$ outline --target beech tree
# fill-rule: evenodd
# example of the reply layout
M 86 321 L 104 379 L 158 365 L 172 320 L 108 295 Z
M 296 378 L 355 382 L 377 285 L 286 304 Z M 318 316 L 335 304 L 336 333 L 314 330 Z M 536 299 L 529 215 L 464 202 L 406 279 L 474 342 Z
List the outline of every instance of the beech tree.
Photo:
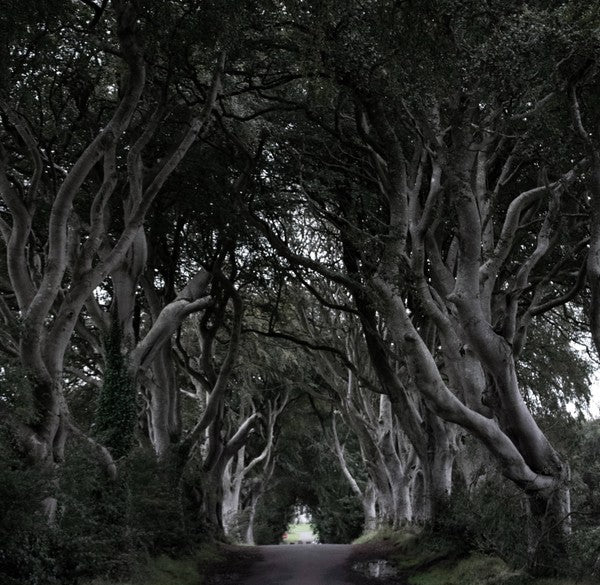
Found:
M 329 234 L 336 230 L 340 244 L 338 257 L 320 261 L 319 254 L 308 255 L 270 219 L 248 207 L 249 217 L 287 262 L 345 286 L 356 299 L 381 314 L 410 381 L 436 415 L 469 431 L 480 440 L 497 460 L 505 476 L 520 486 L 529 499 L 532 569 L 544 572 L 549 548 L 560 548 L 562 537 L 569 529 L 568 466 L 541 430 L 522 397 L 516 366 L 534 318 L 573 299 L 582 286 L 580 267 L 585 259 L 587 236 L 580 214 L 586 212 L 579 178 L 589 163 L 574 157 L 553 160 L 552 169 L 526 148 L 532 136 L 542 141 L 538 131 L 545 114 L 564 127 L 567 117 L 545 109 L 565 84 L 560 80 L 549 89 L 545 73 L 559 70 L 560 55 L 550 52 L 533 75 L 525 71 L 518 85 L 501 73 L 520 74 L 521 47 L 533 21 L 546 17 L 528 6 L 529 13 L 497 4 L 482 12 L 453 12 L 451 2 L 441 12 L 428 5 L 416 7 L 382 3 L 355 5 L 346 12 L 298 11 L 308 35 L 296 34 L 294 50 L 311 62 L 315 75 L 295 92 L 274 92 L 267 97 L 276 103 L 294 104 L 307 114 L 280 137 L 277 147 L 289 146 L 288 166 L 299 170 L 301 180 L 287 189 L 305 200 L 304 212 L 313 214 Z M 535 50 L 546 51 L 556 37 L 554 29 L 541 25 Z M 500 19 L 504 19 L 496 35 L 481 35 Z M 506 62 L 506 38 L 511 40 L 510 67 Z M 314 38 L 322 39 L 317 55 L 312 49 Z M 429 44 L 430 30 L 437 31 L 436 44 Z
M 42 102 L 35 126 L 30 119 L 29 103 L 3 100 L 4 128 L 2 198 L 8 221 L 2 220 L 2 235 L 4 239 L 11 298 L 3 301 L 7 318 L 20 316 L 19 337 L 10 341 L 31 381 L 36 407 L 35 423 L 29 428 L 21 426 L 21 436 L 32 458 L 41 461 L 60 461 L 63 456 L 64 442 L 72 426 L 62 389 L 64 357 L 83 307 L 106 277 L 117 272 L 129 254 L 128 269 L 134 272 L 143 264 L 143 236 L 140 231 L 146 214 L 165 182 L 209 120 L 218 89 L 222 64 L 216 68 L 211 89 L 204 104 L 171 144 L 171 150 L 149 171 L 144 169 L 142 156 L 166 113 L 160 98 L 157 103 L 151 96 L 156 87 L 146 82 L 147 66 L 138 34 L 139 13 L 133 3 L 115 1 L 112 5 L 118 46 L 108 48 L 118 56 L 112 80 L 99 75 L 89 83 L 88 95 L 95 91 L 108 98 L 110 116 L 102 111 L 91 128 L 97 128 L 91 140 L 80 149 L 58 153 L 44 142 L 56 140 L 44 125 L 46 108 L 53 106 Z M 108 232 L 108 211 L 112 197 L 119 191 L 125 201 L 121 227 L 114 235 Z M 90 116 L 89 103 L 78 101 L 81 95 L 65 93 L 65 105 L 70 111 L 57 112 L 62 117 L 51 121 L 65 124 L 74 132 L 76 127 L 65 120 L 73 106 L 83 116 Z M 68 44 L 76 41 L 66 35 L 54 44 L 58 53 L 81 50 Z M 59 67 L 50 71 L 49 83 L 68 72 Z M 123 63 L 124 73 L 121 85 L 116 68 Z M 23 48 L 16 45 L 13 50 L 18 59 Z M 122 298 L 123 311 L 129 308 Z M 24 86 L 26 78 L 18 81 Z
M 0 14 L 7 42 L 0 49 L 0 410 L 27 463 L 56 493 L 69 435 L 79 436 L 114 480 L 120 467 L 147 459 L 160 471 L 185 524 L 181 493 L 203 525 L 219 535 L 241 529 L 252 543 L 267 493 L 287 510 L 299 498 L 307 501 L 324 533 L 337 540 L 356 534 L 362 513 L 365 526 L 435 523 L 448 512 L 457 475 L 467 487 L 476 484 L 492 459 L 506 480 L 518 487 L 527 506 L 530 568 L 537 573 L 553 573 L 571 529 L 569 460 L 552 439 L 552 416 L 586 400 L 592 365 L 573 349 L 589 333 L 599 346 L 600 150 L 597 133 L 597 14 L 579 2 L 436 0 L 423 2 L 270 0 L 234 2 L 47 1 L 15 10 L 14 27 Z M 52 497 L 45 500 L 46 517 L 54 522 L 66 510 Z M 314 461 L 317 484 L 307 481 Z M 273 494 L 273 486 L 284 486 L 280 501 Z M 296 416 L 307 429 L 294 428 Z
M 268 401 L 266 411 L 263 416 L 264 424 L 263 440 L 259 443 L 263 448 L 254 457 L 244 444 L 236 453 L 231 454 L 231 450 L 226 454 L 231 456 L 227 462 L 222 478 L 224 495 L 222 504 L 223 508 L 223 521 L 226 533 L 231 532 L 235 529 L 242 509 L 242 490 L 246 487 L 247 495 L 248 520 L 244 536 L 245 541 L 249 544 L 254 544 L 253 526 L 255 520 L 256 510 L 264 482 L 268 479 L 272 471 L 275 458 L 275 439 L 276 425 L 289 399 L 289 393 L 274 396 L 273 400 Z

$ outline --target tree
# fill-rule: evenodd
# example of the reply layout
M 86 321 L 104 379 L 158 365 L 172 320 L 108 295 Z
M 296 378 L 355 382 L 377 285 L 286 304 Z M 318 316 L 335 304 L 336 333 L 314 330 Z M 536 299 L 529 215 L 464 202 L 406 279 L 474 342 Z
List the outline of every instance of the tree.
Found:
M 129 476 L 113 481 L 121 469 L 152 468 L 174 494 L 164 513 L 177 510 L 177 532 L 189 522 L 220 534 L 238 524 L 252 541 L 268 528 L 272 540 L 299 499 L 310 506 L 323 539 L 346 539 L 364 524 L 426 522 L 439 529 L 450 510 L 457 477 L 469 498 L 488 471 L 484 448 L 527 501 L 530 567 L 537 572 L 554 572 L 571 528 L 569 461 L 552 426 L 569 427 L 566 404 L 587 400 L 590 366 L 571 346 L 586 335 L 581 315 L 587 310 L 593 338 L 598 337 L 598 187 L 596 10 L 578 3 L 448 0 L 431 2 L 270 0 L 234 3 L 118 0 L 62 3 L 47 0 L 0 19 L 8 44 L 0 50 L 0 407 L 11 437 L 48 489 L 45 505 L 47 519 L 67 522 L 55 496 L 76 474 L 64 461 L 67 437 L 78 435 L 73 462 L 82 444 L 103 464 L 117 495 Z M 268 522 L 254 521 L 275 484 L 282 491 Z M 92 506 L 95 487 L 90 483 L 81 507 Z
M 392 3 L 355 4 L 345 13 L 297 10 L 305 31 L 294 35 L 294 49 L 312 64 L 313 77 L 285 94 L 275 92 L 268 98 L 303 109 L 307 117 L 298 120 L 276 141 L 279 148 L 289 145 L 291 163 L 303 173 L 300 186 L 289 185 L 288 191 L 304 198 L 300 213 L 312 213 L 327 234 L 337 233 L 339 257 L 322 261 L 317 253 L 309 256 L 269 218 L 248 208 L 254 223 L 286 261 L 349 288 L 357 305 L 362 301 L 382 316 L 409 379 L 436 415 L 471 432 L 488 448 L 503 470 L 529 497 L 532 569 L 544 572 L 546 563 L 568 530 L 568 468 L 537 424 L 522 397 L 515 368 L 534 318 L 573 298 L 581 286 L 580 271 L 572 272 L 573 259 L 584 262 L 586 227 L 577 219 L 582 210 L 578 177 L 587 164 L 571 158 L 556 160 L 551 174 L 539 153 L 527 151 L 529 136 L 535 134 L 550 98 L 545 73 L 557 69 L 560 51 L 549 52 L 534 76 L 521 69 L 521 50 L 531 23 L 547 16 L 532 5 L 515 13 L 515 7 L 495 4 L 482 11 L 454 10 L 452 1 L 439 13 L 429 4 L 417 7 Z M 551 27 L 539 26 L 535 51 L 546 51 L 556 37 Z M 506 33 L 512 45 L 511 67 L 505 64 Z M 482 35 L 493 20 L 498 35 Z M 321 40 L 316 54 L 313 38 Z M 564 125 L 564 116 L 551 122 Z
M 8 341 L 31 377 L 37 420 L 29 429 L 23 428 L 22 438 L 32 459 L 42 462 L 60 461 L 63 457 L 64 443 L 72 426 L 62 387 L 65 354 L 84 305 L 107 276 L 115 271 L 140 239 L 140 229 L 149 208 L 162 187 L 209 119 L 218 88 L 219 67 L 204 107 L 171 143 L 171 150 L 149 172 L 143 168 L 142 156 L 165 113 L 160 100 L 154 100 L 151 93 L 157 88 L 146 80 L 147 67 L 138 33 L 139 15 L 133 2 L 114 2 L 112 8 L 119 47 L 108 47 L 119 56 L 106 80 L 101 74 L 89 79 L 88 96 L 97 91 L 98 118 L 92 121 L 89 110 L 93 102 L 79 101 L 78 87 L 66 92 L 58 113 L 51 108 L 56 104 L 43 102 L 43 86 L 37 86 L 42 98 L 40 111 L 26 109 L 37 105 L 25 101 L 15 105 L 3 99 L 4 126 L 1 183 L 4 212 L 12 222 L 1 221 L 10 287 L 3 304 L 7 318 L 20 321 L 18 337 Z M 53 145 L 59 136 L 48 136 L 62 120 L 55 117 L 45 124 L 46 112 L 67 117 L 73 107 L 81 116 L 90 116 L 91 140 L 72 144 L 73 134 L 63 143 Z M 123 221 L 112 242 L 108 229 L 108 207 L 115 192 L 121 192 L 126 200 Z M 76 19 L 52 47 L 59 53 L 80 50 L 78 38 L 74 34 Z M 66 69 L 54 68 L 42 75 L 42 83 L 55 83 L 58 76 L 70 73 L 85 77 L 82 62 L 71 63 L 68 59 Z M 19 82 L 25 90 L 31 70 L 22 72 L 17 69 L 21 48 L 13 45 L 16 72 L 23 77 Z M 123 82 L 118 81 L 118 67 L 124 66 Z M 74 133 L 78 126 L 68 123 L 67 127 Z M 126 162 L 121 158 L 123 151 L 127 151 Z M 112 29 L 106 19 L 109 34 Z

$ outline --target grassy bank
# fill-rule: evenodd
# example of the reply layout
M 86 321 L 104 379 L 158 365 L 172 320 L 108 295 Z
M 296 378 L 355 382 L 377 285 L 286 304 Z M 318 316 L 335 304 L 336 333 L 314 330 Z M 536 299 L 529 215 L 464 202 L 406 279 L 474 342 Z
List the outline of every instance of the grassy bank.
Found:
M 311 524 L 305 523 L 301 523 L 299 524 L 290 524 L 287 531 L 282 540 L 287 544 L 296 544 L 300 542 L 306 543 L 308 541 L 312 542 L 315 538 Z
M 206 583 L 205 577 L 200 574 L 196 558 L 173 559 L 161 555 L 160 557 L 154 558 L 149 560 L 147 565 L 140 567 L 139 574 L 125 581 L 121 580 L 117 581 L 98 578 L 88 582 L 84 585 L 202 585 Z
M 247 569 L 256 559 L 256 553 L 249 548 L 220 544 L 205 544 L 195 554 L 185 557 L 176 559 L 163 555 L 153 558 L 149 558 L 147 562 L 141 566 L 131 579 L 118 581 L 103 579 L 90 580 L 84 585 L 208 585 L 212 576 L 223 573 L 244 573 Z
M 396 568 L 401 579 L 409 585 L 593 585 L 598 581 L 589 580 L 557 579 L 536 579 L 519 570 L 510 567 L 500 558 L 467 550 L 461 542 L 448 538 L 409 529 L 401 531 L 384 530 L 368 534 L 355 541 L 354 562 L 365 563 L 378 559 L 386 560 Z

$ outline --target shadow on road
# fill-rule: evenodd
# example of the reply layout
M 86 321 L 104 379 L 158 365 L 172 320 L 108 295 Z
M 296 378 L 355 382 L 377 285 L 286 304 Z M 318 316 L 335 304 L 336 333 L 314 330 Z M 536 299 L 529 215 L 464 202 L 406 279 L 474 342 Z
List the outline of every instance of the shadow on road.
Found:
M 355 548 L 351 545 L 306 545 L 277 545 L 254 547 L 225 547 L 227 560 L 215 569 L 209 580 L 209 585 L 365 585 L 390 585 L 401 582 L 390 577 L 380 578 L 372 578 L 351 570 L 355 560 L 353 553 Z

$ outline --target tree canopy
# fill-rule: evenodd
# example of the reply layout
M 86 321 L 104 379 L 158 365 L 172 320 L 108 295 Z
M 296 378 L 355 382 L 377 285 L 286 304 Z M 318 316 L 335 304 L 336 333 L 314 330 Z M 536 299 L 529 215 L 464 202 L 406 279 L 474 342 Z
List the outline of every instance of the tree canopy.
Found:
M 3 416 L 0 450 L 10 474 L 0 489 L 4 500 L 21 502 L 30 492 L 31 510 L 16 508 L 27 521 L 0 556 L 0 575 L 18 574 L 14 543 L 34 541 L 48 562 L 74 554 L 65 543 L 71 538 L 83 558 L 77 569 L 57 561 L 51 577 L 63 581 L 125 571 L 139 550 L 159 552 L 224 534 L 246 541 L 277 541 L 295 504 L 309 505 L 322 540 L 343 541 L 381 525 L 442 527 L 462 497 L 476 508 L 496 484 L 523 503 L 522 554 L 510 553 L 534 573 L 555 574 L 574 546 L 598 531 L 598 478 L 593 461 L 598 429 L 585 417 L 600 346 L 600 153 L 597 106 L 600 16 L 595 3 L 446 0 L 248 0 L 232 3 L 207 1 L 47 0 L 27 6 L 8 1 L 0 20 L 0 202 L 0 411 Z M 119 557 L 98 543 L 113 524 L 123 539 Z M 93 526 L 100 527 L 93 559 L 78 539 Z M 170 520 L 161 528 L 144 516 L 146 509 Z M 11 534 L 14 519 L 0 517 L 2 534 Z M 598 570 L 598 557 L 587 548 L 589 571 Z M 90 471 L 79 483 L 78 468 Z

